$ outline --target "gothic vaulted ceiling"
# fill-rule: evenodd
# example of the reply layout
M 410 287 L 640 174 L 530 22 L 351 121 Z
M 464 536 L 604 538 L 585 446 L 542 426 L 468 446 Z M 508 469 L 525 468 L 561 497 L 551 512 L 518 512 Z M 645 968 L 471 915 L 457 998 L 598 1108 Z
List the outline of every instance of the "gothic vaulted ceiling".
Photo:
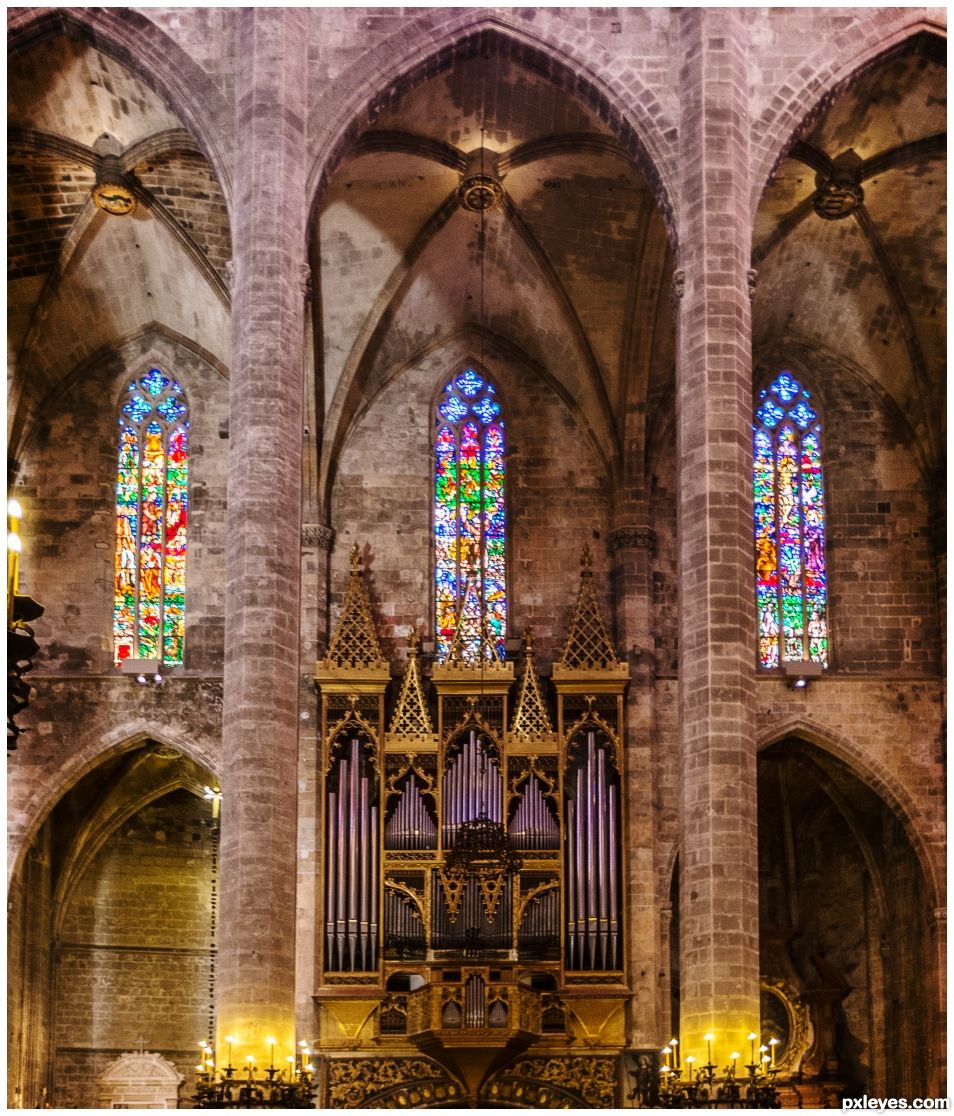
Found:
M 331 182 L 316 224 L 316 252 L 321 264 L 321 319 L 325 405 L 339 439 L 354 413 L 395 369 L 454 337 L 469 336 L 477 360 L 481 344 L 501 346 L 546 375 L 576 408 L 611 463 L 620 451 L 629 399 L 644 397 L 655 333 L 673 334 L 664 273 L 669 265 L 665 228 L 647 184 L 597 114 L 546 78 L 497 53 L 467 59 L 409 92 L 366 130 Z M 462 176 L 481 171 L 498 176 L 505 192 L 500 206 L 483 214 L 483 269 L 480 265 L 481 215 L 460 206 L 456 195 Z
M 760 271 L 753 326 L 755 347 L 777 350 L 788 338 L 816 344 L 854 362 L 897 406 L 916 434 L 924 463 L 931 469 L 943 461 L 945 439 L 946 215 L 946 69 L 943 52 L 925 35 L 860 78 L 817 119 L 806 126 L 764 193 L 755 224 L 753 264 Z
M 576 97 L 513 58 L 487 53 L 462 60 L 408 92 L 365 130 L 330 182 L 315 223 L 312 264 L 318 264 L 316 323 L 321 339 L 319 385 L 328 427 L 323 443 L 327 467 L 358 411 L 402 364 L 457 338 L 478 357 L 481 344 L 498 346 L 545 376 L 578 412 L 612 468 L 627 447 L 645 446 L 647 409 L 671 413 L 673 326 L 668 304 L 670 256 L 664 227 L 649 187 L 602 120 Z M 10 409 L 13 449 L 65 377 L 155 324 L 228 366 L 229 310 L 225 264 L 231 254 L 225 202 L 208 164 L 189 135 L 155 93 L 119 63 L 91 45 L 62 35 L 38 42 L 12 58 L 9 69 L 9 233 L 8 341 L 14 378 Z M 853 362 L 899 409 L 915 433 L 925 465 L 939 465 L 945 441 L 944 416 L 946 71 L 943 58 L 925 37 L 869 71 L 807 124 L 764 193 L 754 229 L 753 264 L 760 272 L 753 322 L 756 355 L 799 341 Z M 455 200 L 462 173 L 483 168 L 500 176 L 504 202 L 482 220 Z M 97 210 L 90 193 L 110 161 L 129 177 L 137 205 L 128 217 Z
M 228 299 L 224 266 L 231 253 L 227 214 L 222 194 L 209 166 L 192 139 L 154 93 L 116 61 L 87 44 L 60 35 L 41 42 L 11 58 L 8 73 L 9 178 L 8 333 L 9 359 L 15 377 L 10 409 L 13 453 L 46 402 L 71 372 L 157 323 L 225 364 L 228 359 Z M 129 215 L 113 215 L 95 207 L 91 194 L 98 178 L 116 179 L 115 170 L 130 175 L 137 208 Z

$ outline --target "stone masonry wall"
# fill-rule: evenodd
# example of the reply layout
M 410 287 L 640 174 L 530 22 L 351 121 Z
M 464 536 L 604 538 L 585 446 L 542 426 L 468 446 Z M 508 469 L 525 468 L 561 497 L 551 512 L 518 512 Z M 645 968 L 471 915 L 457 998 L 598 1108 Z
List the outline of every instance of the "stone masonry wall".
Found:
M 537 638 L 538 665 L 547 666 L 562 648 L 579 583 L 579 561 L 584 542 L 590 545 L 597 587 L 604 593 L 604 614 L 609 620 L 608 491 L 604 466 L 573 415 L 537 377 L 490 352 L 484 361 L 498 388 L 505 418 L 506 481 L 509 519 L 510 631 L 515 637 L 532 624 Z M 332 524 L 337 530 L 331 573 L 332 626 L 340 607 L 351 545 L 361 546 L 375 618 L 387 658 L 393 659 L 412 623 L 429 631 L 433 622 L 430 533 L 433 474 L 431 439 L 433 399 L 460 361 L 438 352 L 426 363 L 395 378 L 374 400 L 360 418 L 341 457 L 332 507 Z
M 45 671 L 110 673 L 113 665 L 112 622 L 119 400 L 132 379 L 155 365 L 182 383 L 190 409 L 188 456 L 191 505 L 187 537 L 185 670 L 208 672 L 221 668 L 222 654 L 225 480 L 228 419 L 228 385 L 221 375 L 181 345 L 155 333 L 135 341 L 103 361 L 87 376 L 75 381 L 47 408 L 45 421 L 29 449 L 13 492 L 25 508 L 22 592 L 34 592 L 47 611 L 37 629 L 42 645 L 40 667 Z

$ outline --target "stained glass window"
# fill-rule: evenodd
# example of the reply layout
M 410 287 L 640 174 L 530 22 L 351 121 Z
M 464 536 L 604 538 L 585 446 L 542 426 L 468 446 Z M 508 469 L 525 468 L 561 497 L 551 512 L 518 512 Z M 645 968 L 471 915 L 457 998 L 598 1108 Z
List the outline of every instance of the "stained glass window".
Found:
M 116 533 L 113 631 L 116 662 L 126 659 L 157 659 L 166 664 L 182 663 L 184 638 L 186 531 L 188 508 L 187 443 L 189 428 L 187 404 L 181 384 L 154 368 L 129 384 L 120 403 L 118 471 L 116 489 Z
M 756 592 L 758 617 L 759 665 L 764 668 L 778 668 L 785 661 L 809 661 L 828 666 L 827 574 L 825 556 L 825 506 L 821 458 L 821 424 L 811 394 L 786 370 L 760 392 L 756 404 L 754 429 L 754 509 L 756 552 Z
M 504 484 L 504 423 L 495 387 L 473 368 L 466 368 L 446 385 L 436 409 L 434 515 L 436 631 L 438 658 L 442 660 L 449 654 L 468 580 L 473 581 L 461 619 L 460 647 L 464 658 L 476 658 L 480 653 L 482 623 L 486 621 L 491 639 L 502 654 L 506 632 L 507 611 Z

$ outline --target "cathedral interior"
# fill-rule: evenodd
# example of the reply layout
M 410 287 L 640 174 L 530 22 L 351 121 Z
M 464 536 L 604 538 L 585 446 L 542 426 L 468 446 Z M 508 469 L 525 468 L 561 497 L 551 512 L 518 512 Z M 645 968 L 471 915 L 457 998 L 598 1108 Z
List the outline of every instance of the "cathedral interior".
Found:
M 945 1097 L 946 12 L 928 8 L 262 8 L 10 8 L 8 72 L 8 1106 L 16 1108 L 202 1107 L 447 1108 L 837 1107 L 842 1097 Z

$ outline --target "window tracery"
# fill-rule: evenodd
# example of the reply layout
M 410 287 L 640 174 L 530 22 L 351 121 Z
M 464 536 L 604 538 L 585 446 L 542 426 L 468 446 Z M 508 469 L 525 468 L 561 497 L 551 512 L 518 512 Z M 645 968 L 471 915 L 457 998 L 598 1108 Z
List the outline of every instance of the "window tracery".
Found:
M 758 661 L 761 668 L 776 669 L 787 661 L 809 661 L 828 666 L 829 636 L 827 609 L 827 570 L 825 552 L 826 517 L 822 467 L 821 422 L 811 393 L 788 371 L 782 371 L 758 396 L 753 427 L 754 520 L 756 549 L 756 596 L 758 620 Z
M 458 623 L 461 629 L 458 641 L 463 657 L 476 659 L 481 655 L 484 624 L 498 653 L 502 655 L 507 626 L 506 519 L 504 496 L 504 420 L 494 384 L 472 367 L 466 367 L 447 383 L 436 407 L 434 465 L 435 616 L 438 660 L 444 660 L 450 653 Z
M 130 383 L 119 404 L 119 441 L 116 492 L 116 530 L 113 625 L 114 656 L 117 663 L 125 659 L 157 659 L 166 664 L 182 663 L 184 641 L 186 536 L 188 513 L 188 407 L 181 384 L 154 367 Z

